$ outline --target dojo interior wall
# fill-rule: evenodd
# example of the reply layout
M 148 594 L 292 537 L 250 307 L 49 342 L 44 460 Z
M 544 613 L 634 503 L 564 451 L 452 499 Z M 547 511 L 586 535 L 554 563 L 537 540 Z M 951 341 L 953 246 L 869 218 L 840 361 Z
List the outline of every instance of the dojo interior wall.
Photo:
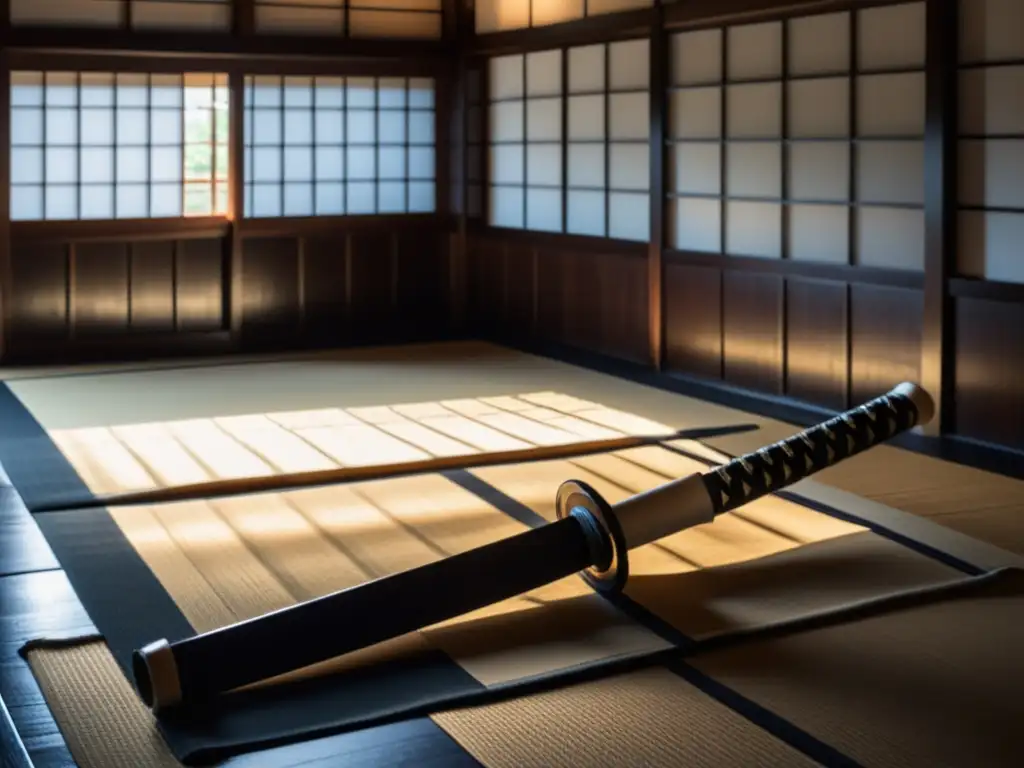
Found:
M 0 108 L 11 151 L 0 169 L 8 195 L 3 198 L 4 356 L 7 361 L 188 354 L 433 339 L 449 333 L 446 79 L 449 42 L 443 38 L 441 0 L 314 0 L 261 2 L 133 0 L 10 0 L 10 47 L 0 80 L 15 79 Z M 216 80 L 216 101 L 226 123 L 216 138 L 216 201 L 190 211 L 167 209 L 167 193 L 190 183 L 165 163 L 167 152 L 190 153 L 187 128 L 175 129 L 172 112 L 185 124 L 189 94 L 174 96 L 175 83 L 194 82 L 198 72 Z M 138 52 L 113 58 L 110 47 Z
M 1024 277 L 1024 4 L 1013 0 L 962 0 L 959 47 L 957 145 L 958 155 L 957 232 L 956 267 L 959 278 L 951 281 L 955 338 L 956 431 L 982 440 L 1024 448 Z
M 959 6 L 961 33 L 943 64 L 959 84 L 954 119 L 953 190 L 936 204 L 928 165 L 937 151 L 935 120 L 942 119 L 927 80 L 940 70 L 929 47 L 928 13 L 941 13 L 941 1 L 920 2 L 868 3 L 832 11 L 788 9 L 735 20 L 682 18 L 666 3 L 664 31 L 605 29 L 606 81 L 576 84 L 573 65 L 602 46 L 583 40 L 510 52 L 514 19 L 493 35 L 503 43 L 494 54 L 470 60 L 467 118 L 467 214 L 471 312 L 488 332 L 530 347 L 565 346 L 641 365 L 685 381 L 836 410 L 875 395 L 901 380 L 927 378 L 929 270 L 938 269 L 928 220 L 951 210 L 953 241 L 945 245 L 950 270 L 938 282 L 947 334 L 943 352 L 955 394 L 943 431 L 992 444 L 1024 449 L 1024 391 L 1017 385 L 1024 370 L 1024 181 L 1021 135 L 1024 39 L 1021 5 L 1013 0 L 966 1 Z M 483 6 L 484 27 L 495 28 L 493 4 Z M 580 67 L 581 77 L 598 78 L 601 67 Z M 650 116 L 646 132 L 632 125 L 637 116 Z M 649 72 L 637 61 L 645 51 Z

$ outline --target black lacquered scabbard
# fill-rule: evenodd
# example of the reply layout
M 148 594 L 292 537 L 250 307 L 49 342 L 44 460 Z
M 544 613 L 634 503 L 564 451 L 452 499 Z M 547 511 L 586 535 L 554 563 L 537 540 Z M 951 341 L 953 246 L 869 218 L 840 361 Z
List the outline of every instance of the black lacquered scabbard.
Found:
M 133 670 L 141 697 L 157 711 L 180 703 L 201 702 L 226 691 L 283 674 L 412 632 L 546 585 L 587 568 L 601 565 L 610 555 L 597 531 L 586 531 L 586 519 L 572 517 L 419 567 L 371 581 L 342 591 L 168 645 L 157 643 L 135 654 Z M 160 660 L 173 661 L 174 670 L 161 669 Z M 177 679 L 168 689 L 169 671 Z
M 681 478 L 611 506 L 587 484 L 569 479 L 556 492 L 557 522 L 422 567 L 383 578 L 251 620 L 171 644 L 161 640 L 135 652 L 133 663 L 137 687 L 143 700 L 156 712 L 199 703 L 237 688 L 272 678 L 454 618 L 578 573 L 598 590 L 621 590 L 629 576 L 628 553 L 635 548 L 698 525 L 790 485 L 932 419 L 934 406 L 926 392 L 910 383 L 789 438 L 733 460 L 709 472 Z

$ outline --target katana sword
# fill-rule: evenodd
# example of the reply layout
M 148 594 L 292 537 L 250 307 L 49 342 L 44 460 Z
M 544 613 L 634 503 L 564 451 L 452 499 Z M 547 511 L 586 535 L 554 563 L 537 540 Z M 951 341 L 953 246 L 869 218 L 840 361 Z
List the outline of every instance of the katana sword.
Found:
M 886 394 L 777 443 L 759 449 L 712 470 L 678 479 L 612 505 L 583 481 L 567 480 L 556 493 L 556 522 L 410 570 L 377 579 L 256 618 L 174 642 L 158 640 L 133 653 L 133 674 L 140 697 L 157 715 L 205 705 L 225 693 L 414 632 L 532 590 L 577 573 L 598 591 L 621 591 L 629 576 L 629 551 L 693 527 L 795 483 L 932 419 L 935 406 L 925 390 L 906 382 Z

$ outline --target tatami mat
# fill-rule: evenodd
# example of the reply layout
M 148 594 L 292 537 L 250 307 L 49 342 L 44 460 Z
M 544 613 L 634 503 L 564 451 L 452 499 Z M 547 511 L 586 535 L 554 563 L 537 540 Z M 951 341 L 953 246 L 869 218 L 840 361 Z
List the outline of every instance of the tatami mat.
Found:
M 171 752 L 156 727 L 153 717 L 139 698 L 102 642 L 91 642 L 80 646 L 35 649 L 27 653 L 29 663 L 72 755 L 80 768 L 170 768 L 181 765 Z
M 7 385 L 47 430 L 111 426 L 331 408 L 365 408 L 390 403 L 414 403 L 502 396 L 526 392 L 555 391 L 598 402 L 614 398 L 610 406 L 678 427 L 689 426 L 718 426 L 736 422 L 738 412 L 549 360 L 484 343 L 462 342 L 346 352 L 251 363 L 140 370 L 8 381 Z
M 788 425 L 489 345 L 469 343 L 301 356 L 221 365 L 161 366 L 21 378 L 7 383 L 94 491 L 165 487 L 206 477 L 248 477 L 354 463 L 378 464 L 396 456 L 467 455 L 518 443 L 528 447 L 616 434 L 759 423 L 760 431 L 707 440 L 724 451 L 743 453 L 796 432 Z M 201 632 L 523 531 L 526 526 L 439 475 L 376 482 L 115 509 L 109 514 L 192 627 Z M 1013 744 L 988 727 L 988 747 L 957 736 L 956 712 L 977 709 L 973 693 L 991 676 L 999 681 L 986 695 L 1002 702 L 1019 661 L 986 645 L 1001 636 L 1021 647 L 1013 629 L 994 613 L 1021 609 L 1018 599 L 1005 598 L 975 609 L 966 600 L 916 622 L 921 610 L 857 622 L 855 632 L 817 630 L 745 650 L 722 651 L 701 661 L 710 674 L 868 765 L 997 765 Z M 633 553 L 629 597 L 673 630 L 696 637 L 762 626 L 957 577 L 952 568 L 868 530 L 784 499 L 770 498 Z M 803 757 L 665 670 L 649 670 L 435 718 L 486 766 L 556 766 L 571 749 L 572 765 L 800 765 Z M 296 676 L 323 674 L 439 648 L 484 687 L 667 647 L 665 639 L 587 591 L 580 580 L 572 579 Z M 882 446 L 820 474 L 817 479 L 1024 554 L 1024 483 Z M 32 651 L 28 658 L 82 768 L 176 764 L 104 643 Z M 471 472 L 528 513 L 552 520 L 554 491 L 567 478 L 586 480 L 613 501 L 704 467 L 680 454 L 650 446 L 606 455 L 475 469 Z M 937 686 L 944 659 L 974 673 Z M 928 721 L 945 730 L 929 742 Z M 897 691 L 887 706 L 876 691 Z M 964 629 L 947 638 L 949 621 Z
M 1024 678 L 1024 571 L 1011 571 L 992 584 L 957 597 L 840 625 L 697 656 L 692 663 L 700 670 L 841 750 L 862 765 L 893 768 L 985 766 L 991 768 L 1020 766 L 1024 753 L 1021 726 L 1024 721 L 1024 699 L 1019 688 Z
M 25 482 L 20 483 L 26 502 L 33 510 L 84 505 L 94 498 L 123 503 L 127 494 L 135 501 L 159 489 L 178 489 L 177 498 L 253 489 L 252 482 L 274 480 L 277 487 L 356 479 L 360 471 L 382 473 L 518 459 L 525 460 L 558 451 L 564 455 L 614 447 L 676 434 L 672 427 L 594 402 L 575 400 L 580 407 L 571 413 L 537 405 L 564 395 L 542 393 L 384 405 L 362 408 L 327 408 L 202 419 L 53 430 L 46 434 L 56 448 L 47 461 L 42 452 L 27 468 L 22 460 L 25 448 L 7 441 L 3 457 L 23 482 L 29 474 L 45 477 L 32 494 Z M 69 499 L 47 494 L 46 475 L 62 487 L 77 479 L 84 487 L 82 499 Z
M 110 514 L 197 632 L 266 613 L 374 578 L 412 568 L 525 531 L 527 527 L 439 474 L 146 507 L 114 508 Z M 696 636 L 793 619 L 812 612 L 957 577 L 953 570 L 856 526 L 788 501 L 773 498 L 632 552 L 629 595 L 684 634 Z M 581 580 L 574 577 L 426 631 L 426 638 L 487 686 L 611 658 L 665 648 L 664 642 L 590 594 Z M 485 482 L 550 521 L 554 519 L 553 496 L 561 479 L 575 477 L 589 482 L 613 503 L 667 480 L 651 468 L 696 470 L 699 463 L 654 446 L 638 452 L 489 468 L 475 471 Z M 712 577 L 697 577 L 691 572 L 717 567 Z
M 676 768 L 683 765 L 701 768 L 748 765 L 771 766 L 811 766 L 813 762 L 665 669 L 651 669 L 487 706 L 436 714 L 432 718 L 486 768 L 551 768 L 562 765 L 583 768 Z M 32 650 L 27 657 L 80 768 L 162 768 L 181 765 L 168 750 L 149 711 L 141 704 L 103 643 L 95 642 L 72 648 Z
M 442 475 L 422 475 L 369 482 L 89 512 L 110 517 L 195 631 L 207 631 L 384 575 L 427 563 L 527 530 L 522 520 Z M 950 567 L 867 530 L 790 501 L 773 498 L 632 552 L 633 573 L 626 595 L 682 638 L 699 638 L 766 627 L 906 591 L 950 582 L 964 576 Z M 485 689 L 663 651 L 671 639 L 589 591 L 580 579 L 573 577 L 380 646 L 333 660 L 268 683 L 381 668 L 437 649 Z M 590 482 L 613 502 L 664 482 L 667 476 L 699 470 L 699 461 L 653 446 L 610 454 L 477 470 L 477 476 L 541 522 L 553 519 L 552 496 L 560 481 L 571 476 Z M 102 551 L 90 554 L 93 573 L 119 567 Z M 65 513 L 46 515 L 46 527 L 60 526 Z M 97 625 L 110 641 L 118 627 Z
M 385 403 L 413 403 L 550 391 L 589 400 L 679 429 L 758 423 L 760 431 L 709 439 L 710 444 L 732 453 L 744 453 L 794 433 L 794 426 L 481 342 L 461 342 L 299 355 L 204 360 L 141 365 L 99 366 L 69 370 L 35 369 L 31 378 L 20 378 L 26 371 L 9 372 L 8 386 L 47 430 L 68 430 L 257 415 L 273 412 L 380 406 Z M 820 481 L 890 506 L 925 517 L 1024 555 L 1024 482 L 883 445 L 816 476 Z M 251 435 L 263 434 L 242 419 L 234 427 Z
M 681 768 L 721 768 L 725 766 L 809 766 L 817 764 L 762 730 L 669 671 L 655 668 L 473 709 L 442 713 L 433 719 L 488 768 L 551 768 L 555 766 L 578 766 L 582 768 Z

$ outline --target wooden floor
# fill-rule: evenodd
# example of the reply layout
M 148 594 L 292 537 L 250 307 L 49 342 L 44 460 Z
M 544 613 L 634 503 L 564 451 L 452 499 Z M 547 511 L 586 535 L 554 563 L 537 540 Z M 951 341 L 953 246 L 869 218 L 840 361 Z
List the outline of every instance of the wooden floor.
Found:
M 74 764 L 26 664 L 18 656 L 18 648 L 28 640 L 40 636 L 90 632 L 91 625 L 36 525 L 0 468 L 0 695 L 36 766 L 44 768 Z M 1015 553 L 1024 554 L 1024 482 L 960 466 L 893 448 L 882 447 L 817 476 L 821 482 L 923 517 Z M 742 453 L 797 431 L 794 426 L 706 404 L 547 361 L 522 356 L 521 365 L 550 388 L 593 399 L 657 420 L 667 413 L 701 407 L 706 410 L 701 419 L 729 423 L 758 422 L 761 431 L 711 439 L 707 442 L 728 453 Z M 453 754 L 435 754 L 436 763 L 418 749 L 423 737 L 414 722 L 365 732 L 358 747 L 352 746 L 350 765 L 404 764 L 395 756 L 403 753 L 409 765 L 455 765 Z M 324 740 L 310 746 L 309 765 L 338 758 Z M 264 752 L 258 765 L 285 764 Z M 232 765 L 256 764 L 243 757 Z M 295 763 L 293 752 L 286 762 Z

